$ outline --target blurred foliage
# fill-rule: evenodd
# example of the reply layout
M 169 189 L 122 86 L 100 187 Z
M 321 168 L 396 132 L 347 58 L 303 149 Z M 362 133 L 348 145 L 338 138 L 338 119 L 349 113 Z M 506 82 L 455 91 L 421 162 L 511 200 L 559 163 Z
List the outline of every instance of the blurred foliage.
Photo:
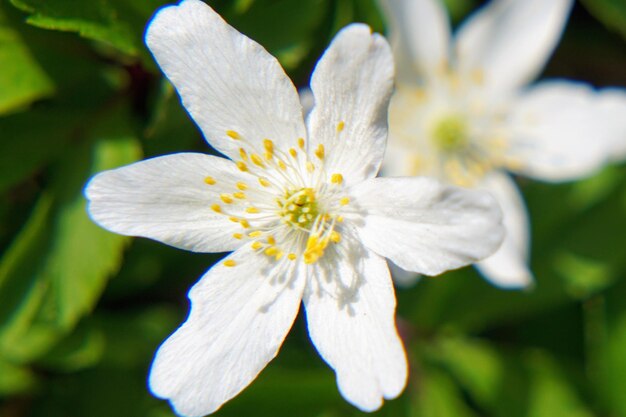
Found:
M 163 79 L 142 41 L 145 24 L 164 0 L 0 0 L 0 191 L 3 203 L 0 214 L 0 417 L 173 416 L 168 404 L 150 396 L 145 381 L 154 350 L 187 315 L 186 290 L 219 256 L 186 253 L 145 240 L 132 241 L 97 228 L 87 217 L 82 189 L 92 174 L 146 157 L 186 150 L 207 151 L 206 145 L 169 84 Z M 626 165 L 608 167 L 594 177 L 577 183 L 554 185 L 521 182 L 533 224 L 532 266 L 538 281 L 531 291 L 503 291 L 490 286 L 470 267 L 437 278 L 425 278 L 412 288 L 398 290 L 398 320 L 411 362 L 410 384 L 398 400 L 388 402 L 375 416 L 446 417 L 626 416 L 626 300 Z M 337 30 L 351 21 L 365 21 L 378 31 L 385 29 L 374 0 L 218 0 L 211 2 L 229 22 L 276 54 L 298 86 L 305 86 L 315 62 Z M 308 340 L 305 323 L 299 317 L 280 354 L 250 387 L 216 414 L 223 416 L 292 416 L 331 417 L 363 415 L 340 398 L 332 371 L 323 363 Z M 626 84 L 626 47 L 616 32 L 626 36 L 626 6 L 622 0 L 589 0 L 582 2 L 598 20 L 576 5 L 565 36 L 545 74 L 575 76 L 599 85 Z M 454 23 L 483 2 L 447 0 Z

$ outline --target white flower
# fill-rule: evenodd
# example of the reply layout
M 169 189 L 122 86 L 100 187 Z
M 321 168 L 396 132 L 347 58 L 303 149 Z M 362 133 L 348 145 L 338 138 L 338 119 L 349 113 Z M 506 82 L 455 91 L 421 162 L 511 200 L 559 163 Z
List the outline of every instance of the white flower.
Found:
M 190 291 L 191 311 L 185 323 L 158 349 L 150 374 L 149 386 L 155 395 L 169 400 L 180 415 L 199 416 L 211 413 L 246 387 L 277 353 L 303 301 L 311 339 L 326 362 L 335 370 L 341 395 L 362 410 L 376 410 L 385 398 L 394 398 L 404 389 L 407 373 L 406 357 L 394 323 L 395 299 L 385 256 L 406 269 L 431 275 L 464 265 L 491 254 L 499 245 L 503 235 L 497 203 L 488 194 L 442 185 L 435 180 L 420 178 L 375 178 L 385 149 L 388 100 L 392 89 L 393 59 L 387 42 L 364 25 L 353 24 L 340 32 L 317 65 L 311 81 L 316 106 L 305 124 L 296 91 L 276 60 L 257 44 L 227 25 L 212 9 L 198 0 L 188 0 L 160 10 L 147 28 L 146 41 L 161 68 L 175 85 L 186 108 L 210 143 L 230 159 L 194 153 L 181 153 L 151 159 L 97 175 L 86 187 L 90 214 L 101 226 L 118 233 L 152 238 L 176 247 L 198 252 L 235 251 L 209 270 Z
M 438 0 L 379 0 L 389 24 L 391 44 L 395 54 L 398 76 L 396 93 L 392 99 L 389 112 L 389 147 L 383 167 L 384 175 L 431 175 L 464 186 L 473 186 L 489 190 L 501 202 L 507 236 L 497 253 L 478 264 L 479 269 L 493 283 L 502 287 L 524 287 L 533 281 L 527 265 L 529 246 L 529 226 L 524 204 L 518 189 L 505 170 L 548 181 L 570 180 L 588 175 L 610 160 L 626 156 L 626 99 L 624 90 L 614 89 L 595 92 L 586 84 L 562 81 L 546 81 L 532 87 L 525 87 L 541 70 L 560 37 L 572 2 L 568 0 L 494 0 L 470 17 L 453 38 L 445 10 Z

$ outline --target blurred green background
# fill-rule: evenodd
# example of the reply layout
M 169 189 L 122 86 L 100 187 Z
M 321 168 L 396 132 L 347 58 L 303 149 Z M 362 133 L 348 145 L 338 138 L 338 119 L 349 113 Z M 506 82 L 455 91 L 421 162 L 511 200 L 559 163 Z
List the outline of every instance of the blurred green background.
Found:
M 207 152 L 206 144 L 142 43 L 145 24 L 164 0 L 0 0 L 0 263 L 0 417 L 173 417 L 167 402 L 151 398 L 145 381 L 154 350 L 187 315 L 186 291 L 220 255 L 191 254 L 143 239 L 130 239 L 111 234 L 89 222 L 81 189 L 93 173 L 152 156 L 188 150 Z M 458 417 L 554 417 L 626 417 L 626 164 L 611 166 L 583 182 L 554 185 L 520 181 L 532 220 L 532 267 L 538 281 L 533 291 L 502 291 L 489 286 L 471 267 L 420 281 L 415 287 L 398 289 L 398 322 L 410 359 L 410 381 L 403 396 L 387 403 L 373 416 Z M 237 0 L 209 2 L 234 26 L 260 43 L 278 57 L 297 86 L 306 86 L 312 67 L 336 31 L 349 22 L 362 21 L 383 32 L 383 24 L 373 0 Z M 252 385 L 215 415 L 222 416 L 354 416 L 362 414 L 339 397 L 332 372 L 321 360 L 310 343 L 302 317 L 298 318 L 279 355 Z M 564 37 L 543 76 L 562 76 L 588 81 L 597 86 L 626 86 L 626 0 L 589 0 L 576 4 Z M 447 0 L 455 24 L 482 2 L 471 0 Z

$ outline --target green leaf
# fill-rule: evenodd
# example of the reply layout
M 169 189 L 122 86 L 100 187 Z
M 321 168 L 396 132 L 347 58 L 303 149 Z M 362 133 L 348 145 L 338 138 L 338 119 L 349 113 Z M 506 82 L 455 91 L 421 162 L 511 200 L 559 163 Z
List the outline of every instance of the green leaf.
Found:
M 582 2 L 593 15 L 598 19 L 607 27 L 621 34 L 626 40 L 626 3 L 622 0 L 583 0 Z
M 452 378 L 436 368 L 427 366 L 420 374 L 420 382 L 414 393 L 413 397 L 412 411 L 408 414 L 412 417 L 471 417 L 476 415 L 465 402 L 461 391 Z
M 12 29 L 0 3 L 0 116 L 24 107 L 32 102 L 52 95 L 54 91 L 54 84 L 31 54 L 28 48 L 17 31 Z
M 588 417 L 592 415 L 582 399 L 571 373 L 566 373 L 560 364 L 544 351 L 536 350 L 524 350 L 513 352 L 497 349 L 486 341 L 471 340 L 458 337 L 442 339 L 435 345 L 430 347 L 429 357 L 439 362 L 470 395 L 482 409 L 489 411 L 489 415 L 505 417 L 542 417 L 565 416 Z
M 155 12 L 157 8 L 168 2 L 159 0 L 134 1 L 114 0 L 80 1 L 69 0 L 10 0 L 14 6 L 29 14 L 27 22 L 32 25 L 46 29 L 75 32 L 86 38 L 103 42 L 112 46 L 121 52 L 133 56 L 137 56 L 143 48 L 143 34 L 145 26 L 151 14 Z
M 600 377 L 599 382 L 596 388 L 599 395 L 608 405 L 612 415 L 622 417 L 626 416 L 626 398 L 624 395 L 623 384 L 626 379 L 626 311 L 623 306 L 623 300 L 617 301 L 623 311 L 615 317 L 609 329 L 606 343 L 598 353 L 597 359 L 600 365 Z
M 4 361 L 0 358 L 0 397 L 5 396 L 18 394 L 30 390 L 35 386 L 36 380 L 33 374 L 28 370 Z
M 83 113 L 80 109 L 54 107 L 56 108 L 45 108 L 11 115 L 0 119 L 0 130 L 6 139 L 0 142 L 0 194 L 7 190 L 6 189 L 23 180 L 45 164 L 50 162 L 62 153 L 65 145 L 71 140 L 72 134 L 78 127 L 67 119 L 67 113 L 71 112 L 78 117 Z
M 23 230 L 16 238 L 0 263 L 0 293 L 3 299 L 12 301 L 3 305 L 0 311 L 0 354 L 17 362 L 31 360 L 46 352 L 55 341 L 73 328 L 79 318 L 92 308 L 102 291 L 107 279 L 119 266 L 126 238 L 108 232 L 95 225 L 89 218 L 85 209 L 86 203 L 82 193 L 83 185 L 89 176 L 100 171 L 135 161 L 139 155 L 138 143 L 116 119 L 107 119 L 103 126 L 114 131 L 102 131 L 93 133 L 97 139 L 93 142 L 86 141 L 71 148 L 66 148 L 66 153 L 54 170 L 54 178 Z

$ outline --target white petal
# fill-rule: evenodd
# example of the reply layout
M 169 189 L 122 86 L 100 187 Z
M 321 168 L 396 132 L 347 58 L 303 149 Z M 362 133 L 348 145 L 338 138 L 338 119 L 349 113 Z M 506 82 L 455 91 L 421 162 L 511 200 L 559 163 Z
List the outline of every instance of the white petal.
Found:
M 610 128 L 605 117 L 600 116 L 600 99 L 589 86 L 580 83 L 552 81 L 539 84 L 521 96 L 512 108 L 512 116 L 509 121 L 511 134 L 508 155 L 512 162 L 510 169 L 542 180 L 559 181 L 575 179 L 592 174 L 609 160 L 613 151 L 615 139 L 610 137 Z
M 85 193 L 89 201 L 88 210 L 93 220 L 106 229 L 124 235 L 147 237 L 183 249 L 199 252 L 219 252 L 232 250 L 242 244 L 231 236 L 242 227 L 229 221 L 228 216 L 212 211 L 211 205 L 219 200 L 219 194 L 225 184 L 233 184 L 239 180 L 248 180 L 247 176 L 239 171 L 231 161 L 218 157 L 193 153 L 181 153 L 146 160 L 96 175 L 86 186 Z M 207 176 L 212 176 L 218 182 L 211 186 L 204 181 Z
M 230 26 L 206 4 L 197 0 L 184 0 L 177 6 L 165 7 L 156 14 L 147 29 L 146 42 L 161 68 L 177 89 L 185 107 L 200 127 L 206 138 L 214 147 L 232 158 L 238 158 L 239 143 L 227 136 L 227 131 L 234 131 L 250 142 L 261 144 L 262 139 L 269 138 L 280 144 L 284 142 L 294 146 L 298 137 L 305 137 L 304 123 L 296 90 L 275 58 L 258 44 L 243 35 Z
M 607 88 L 599 92 L 598 101 L 598 116 L 606 128 L 608 138 L 614 145 L 610 158 L 613 161 L 622 162 L 626 157 L 626 89 L 622 88 Z
M 388 45 L 384 38 L 377 34 L 372 34 L 368 26 L 360 24 L 351 24 L 339 32 L 318 63 L 312 76 L 311 85 L 316 105 L 307 120 L 311 141 L 310 146 L 317 148 L 318 144 L 323 144 L 326 151 L 325 168 L 329 175 L 341 172 L 347 184 L 358 182 L 377 173 L 383 156 L 387 133 L 387 110 L 393 82 L 393 59 Z
M 447 270 L 463 266 L 491 255 L 499 246 L 503 237 L 503 228 L 501 224 L 501 213 L 497 203 L 488 193 L 445 185 L 433 179 L 421 177 L 406 178 L 374 178 L 353 187 L 351 193 L 355 210 L 362 213 L 362 219 L 355 218 L 359 233 L 365 245 L 379 254 L 388 258 L 403 269 L 429 275 L 435 275 Z
M 342 252 L 327 254 L 315 266 L 314 275 L 310 277 L 304 297 L 309 334 L 318 351 L 324 359 L 336 372 L 339 390 L 346 400 L 365 411 L 373 411 L 381 406 L 384 398 L 390 399 L 398 396 L 406 385 L 407 365 L 405 354 L 395 326 L 395 297 L 387 265 L 384 259 L 363 247 L 357 241 L 350 245 L 346 245 L 342 243 Z
M 298 311 L 305 279 L 296 277 L 295 263 L 291 263 L 280 271 L 271 257 L 252 253 L 249 248 L 243 248 L 227 258 L 238 263 L 233 267 L 228 267 L 221 262 L 208 271 L 190 291 L 191 309 L 188 319 L 178 330 L 163 343 L 157 352 L 151 370 L 149 380 L 150 388 L 156 396 L 169 400 L 178 413 L 185 416 L 203 416 L 213 412 L 248 385 L 277 353 Z
M 500 248 L 492 255 L 486 259 L 477 263 L 477 267 L 487 279 L 495 285 L 504 288 L 521 288 L 529 286 L 533 281 L 533 277 L 527 266 L 529 249 L 529 238 L 530 230 L 524 202 L 515 184 L 509 176 L 503 173 L 493 172 L 482 181 L 480 187 L 489 191 L 498 201 L 503 212 L 503 221 L 506 232 L 505 238 Z
M 398 78 L 403 82 L 416 83 L 419 76 L 424 77 L 435 76 L 448 65 L 450 40 L 450 25 L 446 11 L 442 3 L 437 0 L 378 0 L 387 22 L 388 36 L 393 49 L 396 61 Z
M 504 94 L 526 84 L 537 76 L 542 69 L 557 43 L 565 26 L 567 16 L 572 4 L 572 0 L 492 0 L 489 4 L 473 15 L 460 29 L 457 36 L 457 57 L 459 66 L 462 71 L 471 72 L 478 70 L 482 72 L 485 85 L 494 93 Z

